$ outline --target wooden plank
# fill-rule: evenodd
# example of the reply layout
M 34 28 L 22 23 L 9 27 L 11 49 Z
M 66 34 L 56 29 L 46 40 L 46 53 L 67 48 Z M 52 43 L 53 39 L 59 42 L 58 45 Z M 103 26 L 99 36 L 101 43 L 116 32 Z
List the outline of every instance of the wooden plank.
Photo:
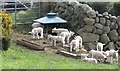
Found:
M 45 50 L 43 49 L 45 48 L 40 45 L 30 41 L 26 39 L 19 39 L 18 41 L 17 39 L 17 44 L 19 44 L 30 48 L 36 50 Z

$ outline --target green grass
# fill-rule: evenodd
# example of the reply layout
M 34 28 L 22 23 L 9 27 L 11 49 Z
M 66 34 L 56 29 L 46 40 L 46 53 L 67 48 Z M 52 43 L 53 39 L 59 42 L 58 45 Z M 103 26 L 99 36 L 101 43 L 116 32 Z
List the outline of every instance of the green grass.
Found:
M 39 51 L 30 50 L 25 48 L 26 47 L 20 46 L 16 46 L 16 44 L 13 44 L 13 42 L 9 50 L 7 51 L 2 52 L 2 68 L 5 69 L 114 69 L 119 68 L 115 65 L 105 64 L 93 64 L 85 62 L 82 61 L 78 59 L 74 59 L 70 58 L 55 54 L 49 54 L 42 51 L 41 52 Z

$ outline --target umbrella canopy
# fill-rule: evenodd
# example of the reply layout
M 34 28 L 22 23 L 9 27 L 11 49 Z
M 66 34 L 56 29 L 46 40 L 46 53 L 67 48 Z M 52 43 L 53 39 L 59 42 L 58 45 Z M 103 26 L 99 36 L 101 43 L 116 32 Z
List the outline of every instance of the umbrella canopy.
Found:
M 33 21 L 39 22 L 44 25 L 53 24 L 66 23 L 67 23 L 67 21 L 62 19 L 56 15 L 58 14 L 56 13 L 47 13 L 47 16 L 40 18 L 36 20 Z

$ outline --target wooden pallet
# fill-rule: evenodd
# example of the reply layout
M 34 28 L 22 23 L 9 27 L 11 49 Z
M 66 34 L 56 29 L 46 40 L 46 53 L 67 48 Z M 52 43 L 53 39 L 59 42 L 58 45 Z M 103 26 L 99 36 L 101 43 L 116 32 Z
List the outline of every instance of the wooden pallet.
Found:
M 30 41 L 26 39 L 18 39 L 16 43 L 20 45 L 26 46 L 27 47 L 31 49 L 38 50 L 45 50 L 43 49 L 45 48 L 40 45 L 36 43 Z

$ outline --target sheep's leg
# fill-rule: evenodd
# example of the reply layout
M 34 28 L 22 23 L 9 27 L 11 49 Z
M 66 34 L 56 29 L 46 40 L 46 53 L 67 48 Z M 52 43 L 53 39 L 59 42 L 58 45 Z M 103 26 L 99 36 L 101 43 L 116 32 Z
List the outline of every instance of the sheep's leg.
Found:
M 43 38 L 43 29 L 41 32 L 41 37 L 39 38 Z
M 74 46 L 70 45 L 70 52 L 72 52 L 72 47 Z
M 112 65 L 113 61 L 113 58 L 111 56 L 110 58 L 110 62 Z
M 67 38 L 67 42 L 69 45 L 69 39 L 70 37 Z
M 37 31 L 37 37 L 39 40 L 40 36 L 39 38 L 39 33 Z
M 35 34 L 33 34 L 33 40 L 35 38 Z

